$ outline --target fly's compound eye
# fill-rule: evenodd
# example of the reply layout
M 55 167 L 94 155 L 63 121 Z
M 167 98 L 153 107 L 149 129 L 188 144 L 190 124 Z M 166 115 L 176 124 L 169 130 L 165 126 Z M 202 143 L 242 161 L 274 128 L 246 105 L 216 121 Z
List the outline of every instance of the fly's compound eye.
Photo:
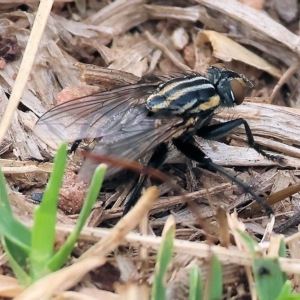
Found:
M 235 104 L 238 105 L 242 104 L 244 100 L 245 96 L 245 92 L 243 84 L 237 79 L 233 79 L 230 81 L 230 85 L 231 91 L 234 101 Z

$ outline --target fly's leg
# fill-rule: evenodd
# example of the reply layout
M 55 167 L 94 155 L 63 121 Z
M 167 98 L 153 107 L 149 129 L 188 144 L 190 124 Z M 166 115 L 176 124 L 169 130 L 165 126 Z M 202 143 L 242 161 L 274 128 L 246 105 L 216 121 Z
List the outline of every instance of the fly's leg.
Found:
M 82 139 L 76 139 L 73 143 L 69 151 L 68 150 L 69 154 L 71 154 L 75 152 L 82 141 Z M 81 136 L 83 136 L 86 131 L 87 133 L 88 128 L 87 125 L 80 127 L 80 131 L 78 137 Z M 91 124 L 93 120 L 94 117 L 92 116 L 87 119 L 87 124 Z
M 197 132 L 197 136 L 210 140 L 216 140 L 222 137 L 227 135 L 230 132 L 237 127 L 241 125 L 244 125 L 245 130 L 247 137 L 249 146 L 265 157 L 269 159 L 274 161 L 278 161 L 279 163 L 283 163 L 283 157 L 279 156 L 271 155 L 267 153 L 263 150 L 261 148 L 255 141 L 251 130 L 247 121 L 242 118 L 237 118 L 239 119 L 232 120 L 224 123 L 216 124 L 205 127 L 200 128 Z
M 129 211 L 136 203 L 141 193 L 141 191 L 145 183 L 149 176 L 145 175 L 140 175 L 139 179 L 134 188 L 126 199 L 125 202 L 125 206 L 124 210 L 123 215 L 126 215 Z M 167 143 L 160 143 L 155 149 L 148 163 L 148 166 L 156 169 L 160 167 L 164 162 L 166 158 L 168 150 L 168 146 Z
M 194 140 L 192 137 L 182 136 L 173 140 L 173 143 L 177 149 L 189 158 L 197 162 L 204 167 L 204 168 L 214 172 L 217 172 L 228 178 L 228 179 L 236 184 L 243 189 L 244 192 L 249 194 L 265 209 L 266 213 L 270 216 L 273 212 L 272 208 L 260 197 L 253 191 L 251 187 L 245 184 L 240 180 L 233 175 L 228 172 L 222 167 L 217 165 L 208 157 L 207 157 L 205 153 L 194 144 Z
M 78 147 L 82 140 L 75 140 L 70 149 L 68 152 L 70 153 L 68 154 L 74 153 Z

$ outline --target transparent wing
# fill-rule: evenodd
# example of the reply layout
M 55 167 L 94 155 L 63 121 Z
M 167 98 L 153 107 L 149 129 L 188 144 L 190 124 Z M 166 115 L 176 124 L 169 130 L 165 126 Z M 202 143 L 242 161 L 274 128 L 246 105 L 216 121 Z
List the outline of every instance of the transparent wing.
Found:
M 61 141 L 71 142 L 87 138 L 99 138 L 104 136 L 111 131 L 118 131 L 122 123 L 131 122 L 131 117 L 138 118 L 130 113 L 135 106 L 145 103 L 147 97 L 155 88 L 157 84 L 149 83 L 126 86 L 109 91 L 99 93 L 69 101 L 55 107 L 48 111 L 39 119 L 34 128 L 34 132 L 45 141 L 51 141 L 56 144 Z
M 135 110 L 140 111 L 134 114 L 139 115 L 139 121 L 128 125 L 128 122 L 122 129 L 104 136 L 92 152 L 96 154 L 110 156 L 134 161 L 140 158 L 149 151 L 153 150 L 158 144 L 171 140 L 174 135 L 184 129 L 184 123 L 182 118 L 160 119 L 145 116 L 147 112 L 143 111 L 141 107 L 135 107 Z M 83 164 L 80 170 L 79 175 L 82 180 L 90 180 L 93 173 L 98 164 L 90 159 L 86 159 Z M 112 167 L 108 169 L 106 176 L 109 177 L 115 174 L 120 169 Z
M 184 71 L 176 71 L 170 72 L 167 74 L 159 72 L 155 72 L 154 74 L 155 78 L 161 79 L 160 80 L 165 82 L 175 78 L 178 78 L 183 77 L 189 75 L 203 75 L 199 73 L 192 70 L 186 70 Z

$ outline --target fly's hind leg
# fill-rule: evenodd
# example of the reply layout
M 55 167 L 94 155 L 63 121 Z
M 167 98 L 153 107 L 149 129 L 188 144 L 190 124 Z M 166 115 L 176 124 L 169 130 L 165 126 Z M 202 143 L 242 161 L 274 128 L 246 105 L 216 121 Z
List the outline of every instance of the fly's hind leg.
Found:
M 129 211 L 136 203 L 141 194 L 142 189 L 145 183 L 149 176 L 145 175 L 141 175 L 138 180 L 134 188 L 131 192 L 127 197 L 125 201 L 125 206 L 124 210 L 123 215 L 126 215 Z M 160 143 L 155 149 L 148 163 L 148 166 L 156 169 L 160 167 L 164 162 L 166 158 L 168 150 L 168 146 L 167 143 Z
M 274 161 L 278 161 L 279 163 L 283 163 L 284 159 L 283 157 L 274 155 L 271 155 L 267 153 L 263 150 L 261 148 L 255 141 L 251 130 L 247 121 L 242 118 L 237 119 L 226 122 L 218 124 L 211 125 L 204 127 L 200 128 L 197 132 L 197 136 L 210 140 L 216 140 L 220 138 L 225 136 L 234 129 L 239 126 L 242 125 L 244 126 L 248 141 L 249 146 L 265 157 L 269 159 Z
M 217 165 L 208 157 L 206 155 L 203 151 L 194 144 L 194 140 L 192 137 L 183 135 L 183 136 L 173 139 L 173 143 L 177 149 L 189 158 L 197 162 L 204 168 L 214 172 L 217 172 L 228 178 L 228 179 L 236 184 L 241 188 L 242 188 L 244 192 L 249 194 L 264 208 L 268 215 L 274 214 L 272 208 L 260 197 L 253 191 L 251 187 L 245 184 L 240 180 L 233 175 L 228 172 L 222 167 Z

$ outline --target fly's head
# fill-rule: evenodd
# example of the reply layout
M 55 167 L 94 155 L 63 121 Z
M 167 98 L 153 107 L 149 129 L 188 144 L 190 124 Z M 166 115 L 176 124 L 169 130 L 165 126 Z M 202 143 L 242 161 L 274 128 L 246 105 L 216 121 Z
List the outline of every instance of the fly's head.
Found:
M 239 105 L 243 103 L 245 96 L 245 88 L 248 87 L 252 88 L 254 86 L 251 82 L 246 76 L 227 69 L 224 65 L 220 64 L 215 64 L 217 65 L 210 66 L 207 71 L 207 77 L 209 80 L 215 87 L 221 100 L 220 106 L 231 107 L 235 105 Z

